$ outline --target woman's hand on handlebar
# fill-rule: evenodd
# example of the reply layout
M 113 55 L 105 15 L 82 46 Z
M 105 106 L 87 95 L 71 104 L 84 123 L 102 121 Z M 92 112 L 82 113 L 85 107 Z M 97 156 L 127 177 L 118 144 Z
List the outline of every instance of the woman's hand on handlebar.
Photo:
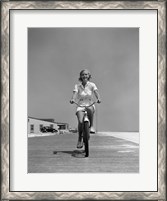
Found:
M 97 103 L 101 103 L 101 100 L 99 99 L 98 98 Z
M 75 102 L 74 99 L 71 99 L 70 102 L 72 104 Z

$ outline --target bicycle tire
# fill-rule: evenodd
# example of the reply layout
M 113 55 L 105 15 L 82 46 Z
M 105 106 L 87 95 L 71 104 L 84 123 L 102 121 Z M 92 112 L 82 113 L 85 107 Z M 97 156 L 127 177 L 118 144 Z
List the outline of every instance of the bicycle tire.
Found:
M 89 155 L 89 123 L 88 122 L 84 122 L 84 133 L 83 138 L 85 149 L 85 157 L 88 157 Z

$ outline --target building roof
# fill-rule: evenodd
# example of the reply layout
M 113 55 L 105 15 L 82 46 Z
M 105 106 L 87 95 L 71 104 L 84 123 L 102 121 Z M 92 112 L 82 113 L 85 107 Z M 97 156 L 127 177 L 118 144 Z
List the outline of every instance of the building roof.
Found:
M 58 122 L 54 122 L 56 121 L 52 118 L 43 119 L 39 118 L 32 117 L 28 116 L 28 118 L 39 120 L 40 120 L 53 123 L 60 124 L 64 124 L 68 125 L 68 123 Z

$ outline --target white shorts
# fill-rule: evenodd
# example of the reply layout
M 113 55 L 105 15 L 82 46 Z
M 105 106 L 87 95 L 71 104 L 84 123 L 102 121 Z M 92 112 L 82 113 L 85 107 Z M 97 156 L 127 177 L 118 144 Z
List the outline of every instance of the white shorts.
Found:
M 84 111 L 85 108 L 83 107 L 77 107 L 76 109 L 76 113 L 79 111 Z M 92 105 L 93 109 L 93 112 L 95 112 L 95 105 Z

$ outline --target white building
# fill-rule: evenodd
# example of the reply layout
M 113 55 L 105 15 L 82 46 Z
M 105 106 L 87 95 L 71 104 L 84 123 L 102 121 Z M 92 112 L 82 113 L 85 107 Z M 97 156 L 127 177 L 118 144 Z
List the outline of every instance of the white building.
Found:
M 28 129 L 27 127 L 28 131 L 28 134 L 39 134 L 43 133 L 41 131 L 42 128 L 47 126 L 55 129 L 58 131 L 59 130 L 59 126 L 54 122 L 50 120 L 51 121 L 47 120 L 49 121 L 45 120 L 43 120 L 31 117 L 28 117 Z

